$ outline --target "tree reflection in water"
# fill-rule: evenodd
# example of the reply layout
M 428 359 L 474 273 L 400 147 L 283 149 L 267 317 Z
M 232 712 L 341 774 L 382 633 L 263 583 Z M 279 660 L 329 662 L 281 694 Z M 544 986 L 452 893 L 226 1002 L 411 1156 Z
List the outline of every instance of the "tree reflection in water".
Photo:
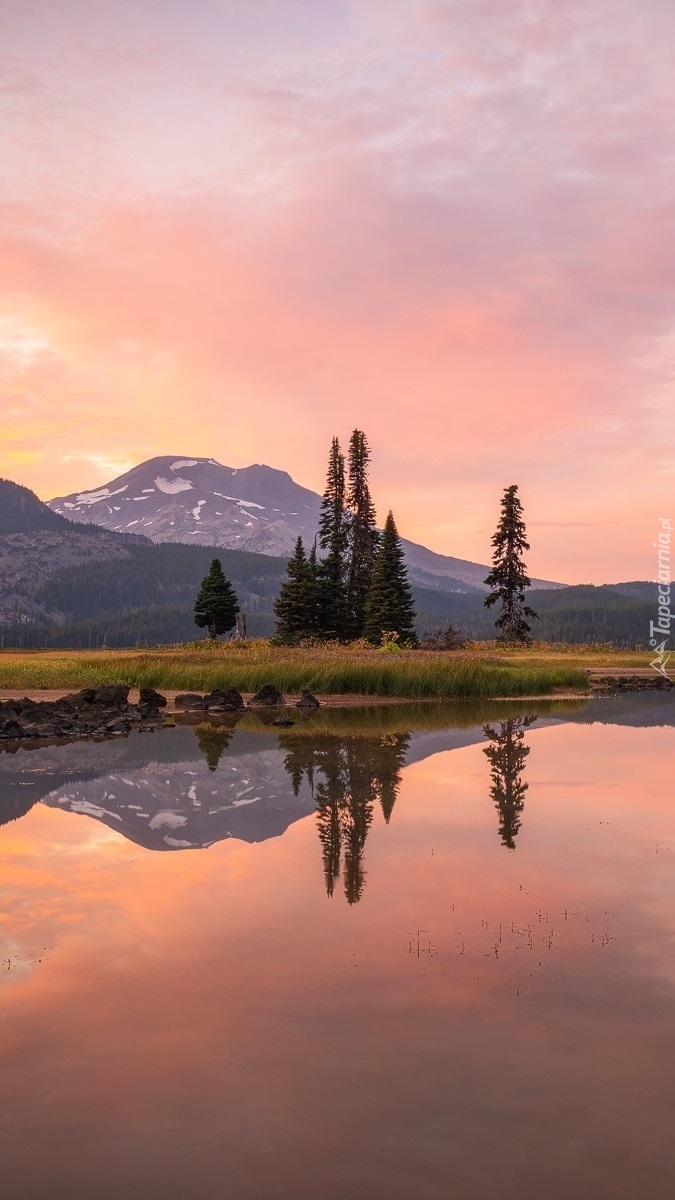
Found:
M 236 719 L 228 724 L 218 724 L 204 723 L 197 726 L 195 732 L 200 751 L 204 754 L 209 771 L 215 772 L 223 754 L 228 748 L 232 740 L 236 724 Z
M 522 716 L 501 721 L 498 726 L 484 725 L 483 730 L 491 743 L 482 750 L 490 764 L 491 783 L 490 794 L 499 814 L 499 837 L 507 848 L 514 850 L 516 838 L 521 826 L 521 814 L 524 808 L 524 797 L 528 787 L 521 776 L 530 748 L 524 741 L 525 731 L 537 718 L 533 716 Z
M 284 742 L 287 752 L 284 763 L 296 796 L 305 777 L 316 801 L 318 829 L 327 895 L 331 897 L 342 872 L 346 899 L 350 905 L 356 903 L 362 897 L 365 881 L 364 848 L 373 818 L 374 805 L 379 801 L 385 821 L 389 822 L 396 799 L 411 735 L 407 733 L 390 733 L 373 738 L 321 735 L 313 737 L 285 737 Z

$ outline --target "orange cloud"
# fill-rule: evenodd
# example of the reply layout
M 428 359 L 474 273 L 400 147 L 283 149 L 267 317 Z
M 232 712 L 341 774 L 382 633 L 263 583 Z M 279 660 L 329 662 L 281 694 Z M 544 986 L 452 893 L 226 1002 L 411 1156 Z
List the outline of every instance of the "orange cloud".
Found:
M 608 38 L 598 5 L 526 7 L 505 23 L 501 5 L 319 5 L 299 30 L 293 5 L 271 6 L 265 32 L 251 26 L 238 5 L 211 4 L 200 28 L 179 7 L 160 24 L 153 4 L 129 14 L 121 26 L 65 0 L 40 29 L 28 5 L 5 52 L 15 109 L 7 165 L 11 177 L 0 240 L 0 380 L 7 429 L 0 470 L 34 486 L 43 497 L 105 482 L 109 466 L 169 451 L 214 456 L 230 465 L 265 460 L 320 491 L 330 436 L 364 426 L 374 447 L 374 492 L 381 513 L 393 506 L 402 533 L 448 553 L 485 561 L 502 486 L 519 482 L 533 530 L 530 570 L 540 576 L 598 581 L 651 575 L 651 536 L 672 462 L 666 450 L 673 421 L 668 389 L 675 261 L 669 252 L 671 83 L 667 68 L 673 17 L 656 3 L 636 11 L 623 5 Z M 72 69 L 65 89 L 54 59 L 58 49 Z M 270 30 L 287 30 L 276 49 Z

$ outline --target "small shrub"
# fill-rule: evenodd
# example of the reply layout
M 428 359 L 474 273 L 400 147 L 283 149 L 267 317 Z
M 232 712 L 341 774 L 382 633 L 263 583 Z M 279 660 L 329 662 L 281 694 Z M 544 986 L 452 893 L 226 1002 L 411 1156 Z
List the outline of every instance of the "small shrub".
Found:
M 396 631 L 391 631 L 381 630 L 381 641 L 380 645 L 377 649 L 377 653 L 397 654 L 401 653 L 402 646 L 398 645 L 399 639 L 399 633 Z

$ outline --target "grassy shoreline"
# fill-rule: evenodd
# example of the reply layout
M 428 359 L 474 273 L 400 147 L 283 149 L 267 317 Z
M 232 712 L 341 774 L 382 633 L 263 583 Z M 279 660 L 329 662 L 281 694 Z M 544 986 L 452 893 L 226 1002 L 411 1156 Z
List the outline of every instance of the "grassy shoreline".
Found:
M 242 648 L 233 643 L 141 650 L 56 651 L 10 650 L 0 651 L 0 689 L 77 688 L 111 682 L 171 689 L 203 691 L 231 684 L 243 692 L 251 692 L 271 681 L 284 693 L 298 693 L 306 688 L 315 693 L 403 698 L 494 698 L 550 695 L 558 689 L 587 690 L 587 668 L 595 666 L 645 666 L 644 653 L 572 652 L 538 647 L 515 651 L 473 649 L 459 652 L 405 651 L 390 654 L 362 647 L 324 647 L 309 649 L 285 649 L 254 640 Z

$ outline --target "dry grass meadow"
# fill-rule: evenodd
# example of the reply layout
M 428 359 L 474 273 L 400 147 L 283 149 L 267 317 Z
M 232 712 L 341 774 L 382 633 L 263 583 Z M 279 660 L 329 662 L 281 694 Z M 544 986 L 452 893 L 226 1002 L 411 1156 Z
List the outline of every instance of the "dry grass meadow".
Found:
M 533 696 L 587 689 L 587 670 L 594 668 L 646 669 L 649 664 L 648 652 L 541 645 L 516 650 L 479 643 L 460 651 L 381 650 L 359 644 L 352 646 L 331 645 L 309 648 L 281 648 L 261 639 L 242 643 L 199 643 L 155 649 L 78 651 L 58 650 L 7 650 L 0 652 L 0 690 L 72 689 L 112 682 L 169 689 L 203 691 L 232 684 L 243 692 L 252 693 L 265 683 L 272 683 L 284 693 L 296 694 L 306 688 L 317 694 L 406 698 L 479 698 Z

